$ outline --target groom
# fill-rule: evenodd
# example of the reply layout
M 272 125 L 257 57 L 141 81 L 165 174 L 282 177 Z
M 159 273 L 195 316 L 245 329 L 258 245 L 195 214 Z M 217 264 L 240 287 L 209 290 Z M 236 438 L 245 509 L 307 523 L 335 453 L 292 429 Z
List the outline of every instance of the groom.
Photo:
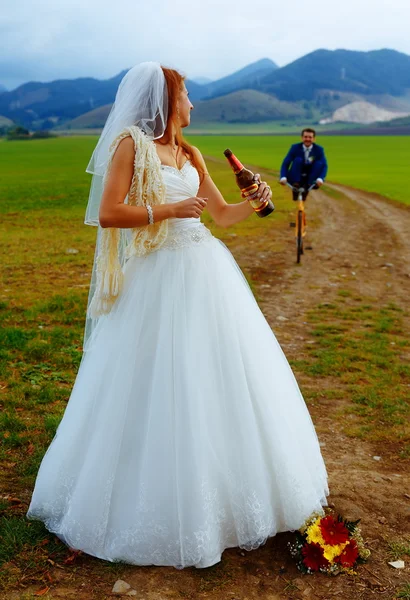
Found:
M 305 128 L 301 133 L 302 142 L 297 144 L 292 145 L 281 166 L 280 183 L 284 186 L 288 181 L 295 187 L 303 187 L 306 189 L 315 182 L 318 188 L 323 184 L 327 171 L 327 163 L 323 148 L 315 143 L 315 130 L 310 128 Z M 297 201 L 297 192 L 293 192 L 293 199 Z M 307 192 L 306 191 L 303 196 L 306 200 Z

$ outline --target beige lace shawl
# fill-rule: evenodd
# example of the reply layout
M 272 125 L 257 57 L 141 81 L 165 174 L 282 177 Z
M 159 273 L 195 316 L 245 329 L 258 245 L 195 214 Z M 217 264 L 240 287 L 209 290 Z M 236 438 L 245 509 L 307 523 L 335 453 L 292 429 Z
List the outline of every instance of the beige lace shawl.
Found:
M 121 140 L 129 136 L 133 139 L 135 149 L 134 172 L 128 195 L 128 204 L 135 206 L 158 205 L 164 203 L 165 197 L 165 189 L 160 166 L 160 161 L 155 148 L 155 143 L 151 140 L 136 126 L 126 127 L 115 139 L 110 146 L 110 155 L 103 181 L 103 187 L 107 179 L 115 152 Z M 115 301 L 121 293 L 123 284 L 123 273 L 120 258 L 120 245 L 125 236 L 121 239 L 121 228 L 101 228 L 96 268 L 96 288 L 88 309 L 89 317 L 94 318 L 109 313 Z M 126 245 L 124 257 L 128 258 L 135 255 L 142 256 L 161 247 L 167 237 L 168 229 L 167 219 L 156 223 L 131 229 L 131 241 Z

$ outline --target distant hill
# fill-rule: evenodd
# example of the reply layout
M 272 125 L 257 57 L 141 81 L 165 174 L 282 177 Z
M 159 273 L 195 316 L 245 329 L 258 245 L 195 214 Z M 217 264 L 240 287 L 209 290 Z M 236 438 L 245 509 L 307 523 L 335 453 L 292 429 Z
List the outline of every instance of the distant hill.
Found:
M 205 85 L 209 84 L 213 82 L 213 80 L 207 77 L 195 77 L 190 80 L 199 85 Z
M 7 91 L 7 89 L 4 85 L 0 83 L 0 94 L 1 94 Z
M 207 122 L 220 123 L 234 123 L 241 122 L 250 123 L 279 120 L 287 120 L 305 116 L 305 111 L 301 106 L 281 101 L 273 97 L 254 90 L 241 90 L 224 96 L 205 101 L 197 102 L 193 111 L 191 121 L 193 126 Z M 60 127 L 67 129 L 80 129 L 85 128 L 94 129 L 103 127 L 112 105 L 107 105 L 84 114 Z
M 382 107 L 393 112 L 403 112 L 407 113 L 410 112 L 410 88 L 406 95 L 397 97 L 385 94 L 370 95 L 365 97 L 367 101 Z
M 57 80 L 49 83 L 31 82 L 22 85 L 10 92 L 6 92 L 0 95 L 0 113 L 30 129 L 40 129 L 58 127 L 94 110 L 112 103 L 114 99 L 120 81 L 127 71 L 125 70 L 109 80 L 99 80 L 92 78 L 81 78 L 73 80 Z M 220 94 L 222 89 L 228 89 L 232 86 L 243 85 L 252 78 L 252 82 L 278 67 L 268 59 L 262 59 L 221 80 L 203 85 L 189 79 L 186 83 L 193 103 L 212 92 Z M 95 116 L 99 119 L 98 111 Z
M 344 92 L 353 92 L 361 95 L 380 94 L 388 94 L 394 96 L 405 95 L 410 88 L 410 56 L 393 50 L 384 49 L 376 51 L 364 52 L 345 50 L 317 50 L 266 76 L 258 83 L 257 90 L 276 94 L 280 99 L 288 101 L 307 100 L 314 100 L 316 93 L 323 89 Z
M 222 78 L 202 87 L 202 94 L 200 99 L 206 99 L 218 96 L 222 96 L 234 91 L 242 89 L 247 89 L 252 87 L 258 88 L 259 83 L 263 78 L 277 70 L 278 66 L 270 59 L 265 58 L 253 63 L 252 63 L 228 76 Z
M 62 128 L 67 129 L 98 129 L 103 127 L 105 123 L 113 104 L 108 104 L 88 112 L 87 112 L 63 125 L 59 126 Z
M 48 83 L 32 82 L 25 84 L 10 92 L 6 92 L 0 95 L 0 113 L 25 126 L 33 129 L 48 128 L 76 117 L 95 108 L 113 102 L 119 83 L 127 71 L 123 71 L 113 78 L 101 81 L 91 78 L 83 78 L 72 80 L 59 80 Z
M 407 127 L 410 128 L 410 115 L 408 116 L 394 119 L 384 123 L 378 123 L 377 125 L 382 127 L 397 128 Z
M 196 82 L 191 80 L 186 80 L 185 83 L 187 90 L 188 90 L 191 101 L 194 102 L 202 98 L 204 94 L 204 91 L 203 86 Z
M 377 106 L 371 103 L 363 101 L 357 101 L 345 105 L 335 111 L 330 119 L 321 120 L 321 123 L 343 122 L 368 124 L 378 122 L 385 122 L 409 115 L 410 111 L 407 113 L 401 113 L 393 112 Z
M 236 90 L 252 87 L 263 77 L 277 69 L 277 65 L 269 59 L 262 59 L 252 63 L 230 75 L 209 83 L 200 83 L 198 79 L 186 81 L 186 85 L 190 95 L 190 100 L 195 101 L 225 95 Z
M 205 122 L 219 122 L 232 123 L 239 122 L 250 123 L 277 120 L 284 120 L 291 119 L 303 116 L 304 112 L 303 108 L 297 105 L 281 101 L 274 97 L 254 90 L 240 90 L 224 96 L 205 101 L 201 101 L 197 103 L 192 113 L 191 121 L 193 125 Z
M 0 127 L 10 127 L 13 125 L 13 121 L 1 115 L 0 116 Z

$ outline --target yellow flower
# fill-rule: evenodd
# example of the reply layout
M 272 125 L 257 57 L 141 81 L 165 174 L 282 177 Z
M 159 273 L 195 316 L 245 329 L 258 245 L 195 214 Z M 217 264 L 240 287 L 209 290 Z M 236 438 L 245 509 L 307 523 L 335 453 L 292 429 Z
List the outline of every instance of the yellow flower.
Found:
M 323 510 L 322 512 L 316 511 L 306 520 L 304 524 L 299 530 L 302 535 L 306 534 L 306 532 L 310 526 L 318 520 L 320 521 L 321 518 L 323 518 Z
M 333 562 L 335 558 L 341 554 L 346 546 L 349 542 L 346 542 L 339 545 L 334 545 L 332 546 L 328 545 L 324 545 L 323 548 L 323 552 L 324 556 L 329 562 Z
M 322 536 L 319 524 L 321 519 L 322 518 L 318 518 L 307 530 L 307 541 L 310 543 L 319 543 L 322 547 L 325 543 Z

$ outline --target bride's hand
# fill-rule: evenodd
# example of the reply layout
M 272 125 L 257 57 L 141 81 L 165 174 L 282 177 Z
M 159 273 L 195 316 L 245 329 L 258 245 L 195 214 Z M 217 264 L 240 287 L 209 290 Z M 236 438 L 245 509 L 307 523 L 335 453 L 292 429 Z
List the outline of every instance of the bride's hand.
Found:
M 256 174 L 255 176 L 254 174 L 254 179 L 259 185 L 258 192 L 258 196 L 260 200 L 261 201 L 265 201 L 269 199 L 272 199 L 272 192 L 270 186 L 265 181 L 261 181 L 260 175 Z
M 192 217 L 196 218 L 200 217 L 202 212 L 206 206 L 207 198 L 196 197 L 192 197 L 185 200 L 178 202 L 174 204 L 175 216 L 177 218 L 187 218 Z

